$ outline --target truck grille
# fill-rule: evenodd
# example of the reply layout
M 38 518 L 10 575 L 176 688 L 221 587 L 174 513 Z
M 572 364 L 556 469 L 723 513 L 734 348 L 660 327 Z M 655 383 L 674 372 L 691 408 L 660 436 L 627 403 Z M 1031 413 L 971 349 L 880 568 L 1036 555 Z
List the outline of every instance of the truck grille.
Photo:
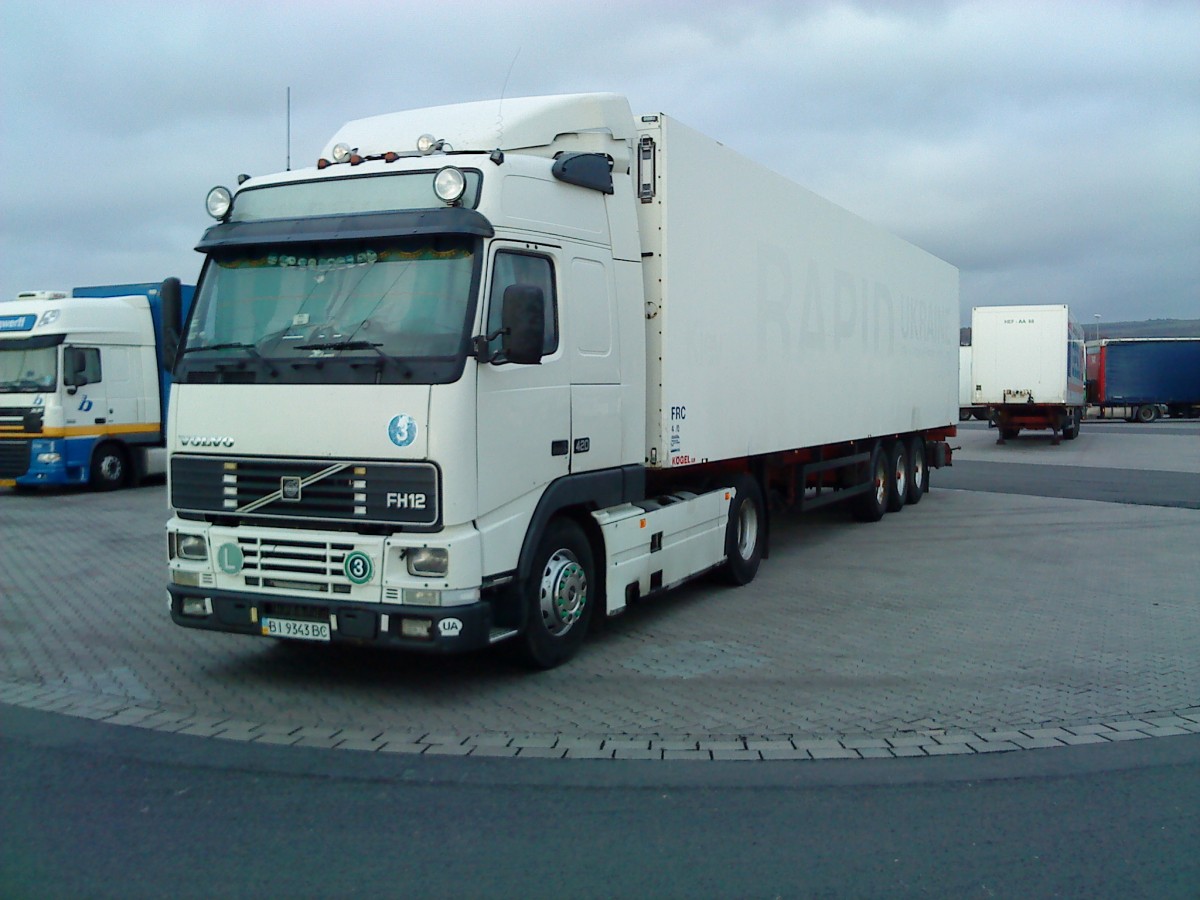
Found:
M 430 531 L 440 525 L 439 479 L 437 467 L 429 463 L 391 463 L 326 460 L 237 458 L 176 454 L 171 461 L 171 506 L 180 511 L 236 517 L 240 520 L 303 520 L 398 525 Z
M 14 440 L 6 439 L 0 441 L 0 478 L 13 478 L 24 475 L 28 472 L 30 465 L 30 456 L 31 440 Z
M 346 555 L 355 549 L 353 544 L 318 541 L 264 539 L 252 537 L 239 536 L 237 540 L 244 558 L 241 574 L 247 586 L 319 593 L 351 593 L 351 588 L 343 571 Z

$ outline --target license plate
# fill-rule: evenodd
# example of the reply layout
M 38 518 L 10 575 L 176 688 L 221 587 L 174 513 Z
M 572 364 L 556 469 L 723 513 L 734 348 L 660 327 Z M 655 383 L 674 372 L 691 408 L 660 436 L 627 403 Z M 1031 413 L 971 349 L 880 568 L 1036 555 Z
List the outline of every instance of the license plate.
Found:
M 318 622 L 271 618 L 261 619 L 262 633 L 265 636 L 303 640 L 322 641 L 330 641 L 330 626 L 328 622 Z

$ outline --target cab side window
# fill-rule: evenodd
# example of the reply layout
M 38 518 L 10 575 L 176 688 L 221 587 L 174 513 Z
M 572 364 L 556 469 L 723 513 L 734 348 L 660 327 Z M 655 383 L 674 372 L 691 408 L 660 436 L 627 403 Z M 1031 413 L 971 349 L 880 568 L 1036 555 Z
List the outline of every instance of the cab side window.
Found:
M 506 288 L 516 284 L 533 285 L 541 288 L 547 301 L 543 354 L 548 355 L 556 351 L 559 341 L 556 291 L 555 293 L 553 264 L 549 258 L 530 254 L 503 251 L 496 254 L 490 288 L 490 302 L 487 329 L 490 334 L 501 327 L 503 295 Z M 497 338 L 489 344 L 492 352 L 498 351 L 501 339 Z
M 89 348 L 71 347 L 66 350 L 65 358 L 66 362 L 64 369 L 64 383 L 68 386 L 81 386 L 100 382 L 102 378 L 99 348 Z

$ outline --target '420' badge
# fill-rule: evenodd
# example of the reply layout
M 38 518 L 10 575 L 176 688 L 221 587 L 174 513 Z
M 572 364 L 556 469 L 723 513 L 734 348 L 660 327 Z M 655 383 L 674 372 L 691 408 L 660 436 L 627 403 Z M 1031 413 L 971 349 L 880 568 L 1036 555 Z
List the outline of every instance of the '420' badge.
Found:
M 392 443 L 399 447 L 405 447 L 413 443 L 417 436 L 417 422 L 409 415 L 398 415 L 391 420 L 388 426 L 388 436 Z

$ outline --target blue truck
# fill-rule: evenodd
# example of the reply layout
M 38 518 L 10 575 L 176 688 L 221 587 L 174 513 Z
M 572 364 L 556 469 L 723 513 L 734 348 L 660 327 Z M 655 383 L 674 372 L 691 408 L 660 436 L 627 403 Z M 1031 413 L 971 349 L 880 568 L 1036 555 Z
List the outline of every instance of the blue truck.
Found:
M 146 476 L 165 472 L 164 436 L 171 375 L 163 360 L 172 358 L 182 319 L 190 306 L 194 289 L 170 278 L 165 282 L 78 287 L 70 292 L 30 291 L 0 305 L 0 487 L 22 489 L 42 486 L 80 484 L 104 491 L 136 483 Z
M 1200 338 L 1130 338 L 1104 340 L 1089 343 L 1087 353 L 1088 403 L 1098 407 L 1101 415 L 1124 416 L 1127 421 L 1152 422 L 1164 414 L 1174 418 L 1195 418 L 1200 416 Z

